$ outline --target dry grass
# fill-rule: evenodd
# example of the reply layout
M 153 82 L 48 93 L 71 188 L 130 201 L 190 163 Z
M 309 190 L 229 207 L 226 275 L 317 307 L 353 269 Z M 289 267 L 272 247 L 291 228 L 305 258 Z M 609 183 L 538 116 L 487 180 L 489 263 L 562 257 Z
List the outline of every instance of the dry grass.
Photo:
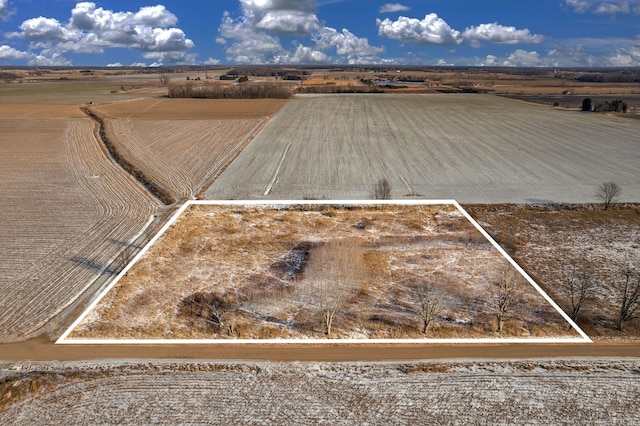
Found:
M 494 337 L 491 302 L 493 282 L 509 263 L 451 206 L 402 206 L 341 208 L 336 206 L 285 208 L 195 205 L 190 208 L 108 294 L 70 337 L 75 338 L 301 338 L 326 336 L 326 323 L 323 316 L 329 303 L 339 302 L 332 328 L 333 338 L 422 338 L 416 290 L 422 281 L 433 285 L 446 310 L 429 333 L 429 337 Z M 522 285 L 502 336 L 544 336 L 575 335 L 566 331 L 566 323 L 530 286 Z M 222 326 L 206 321 L 209 307 L 187 318 L 175 312 L 196 293 L 210 294 L 226 302 Z M 349 260 L 352 253 L 362 253 L 342 266 L 321 253 L 337 254 L 342 250 L 350 251 L 337 257 Z M 324 294 L 343 295 L 338 302 L 324 298 Z M 344 283 L 328 292 L 321 289 L 330 284 Z M 308 255 L 296 248 L 308 247 Z
M 500 205 L 496 206 L 470 206 L 466 209 L 505 247 L 565 311 L 571 311 L 569 292 L 569 280 L 574 269 L 580 273 L 586 273 L 597 283 L 578 319 L 578 323 L 591 336 L 638 336 L 640 331 L 638 322 L 628 324 L 624 334 L 614 330 L 618 311 L 619 296 L 618 287 L 623 282 L 625 269 L 630 265 L 636 272 L 640 256 L 640 234 L 640 211 L 637 205 L 616 205 L 605 212 L 601 205 L 531 206 Z

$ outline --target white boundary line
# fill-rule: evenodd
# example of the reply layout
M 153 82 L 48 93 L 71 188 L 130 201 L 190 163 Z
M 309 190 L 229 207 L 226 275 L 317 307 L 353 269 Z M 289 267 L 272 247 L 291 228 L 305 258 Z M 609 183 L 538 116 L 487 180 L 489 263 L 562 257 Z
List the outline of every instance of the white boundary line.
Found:
M 455 200 L 221 200 L 188 200 L 117 276 L 58 339 L 54 344 L 95 345 L 118 345 L 211 344 L 317 344 L 335 345 L 350 344 L 458 344 L 462 343 L 480 344 L 493 343 L 497 344 L 520 343 L 591 343 L 592 341 L 586 334 L 506 252 Z M 188 208 L 193 205 L 253 206 L 326 205 L 347 205 L 351 206 L 366 205 L 453 205 L 509 262 L 581 336 L 580 338 L 497 338 L 415 339 L 222 339 L 80 339 L 67 339 L 68 335 L 77 327 L 105 296 L 127 273 L 180 216 Z

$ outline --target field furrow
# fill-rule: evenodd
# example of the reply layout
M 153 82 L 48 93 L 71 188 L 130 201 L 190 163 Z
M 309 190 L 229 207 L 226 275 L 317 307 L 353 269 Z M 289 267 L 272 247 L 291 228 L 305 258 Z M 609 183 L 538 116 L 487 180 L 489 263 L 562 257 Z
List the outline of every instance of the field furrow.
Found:
M 474 424 L 480 418 L 491 424 L 590 424 L 633 423 L 640 391 L 636 377 L 638 366 L 633 362 L 613 362 L 609 365 L 584 361 L 564 362 L 492 362 L 428 364 L 424 363 L 390 364 L 287 364 L 265 363 L 250 365 L 223 365 L 189 364 L 167 366 L 159 365 L 102 366 L 100 375 L 89 367 L 81 371 L 61 370 L 47 391 L 28 395 L 24 401 L 14 403 L 1 416 L 6 422 L 27 424 L 46 421 L 59 424 L 132 424 L 170 424 L 194 423 L 219 424 L 382 424 L 420 424 L 427 420 L 439 424 Z
M 603 181 L 615 181 L 624 188 L 623 199 L 635 200 L 640 196 L 640 184 L 636 173 L 640 167 L 638 123 L 601 116 L 554 109 L 487 95 L 343 95 L 299 95 L 285 106 L 208 190 L 207 199 L 247 198 L 254 199 L 263 198 L 267 186 L 273 181 L 267 197 L 277 199 L 325 198 L 332 199 L 363 199 L 372 197 L 374 184 L 384 176 L 391 182 L 393 198 L 421 195 L 429 199 L 453 199 L 467 203 L 528 202 L 594 202 L 593 190 Z M 274 174 L 287 144 L 292 145 L 274 180 Z
M 220 173 L 224 168 L 240 151 L 263 123 L 265 119 L 172 120 L 129 119 L 122 118 L 106 120 L 107 131 L 117 148 L 128 161 L 140 168 L 144 174 L 168 191 L 177 199 L 191 199 Z
M 4 297 L 0 301 L 0 339 L 9 340 L 28 335 L 36 330 L 71 303 L 100 276 L 109 276 L 114 272 L 110 267 L 111 262 L 144 228 L 155 211 L 155 207 L 146 195 L 118 168 L 109 161 L 100 148 L 92 133 L 93 122 L 83 119 L 67 120 L 43 120 L 35 127 L 32 122 L 0 123 L 0 128 L 4 133 L 20 131 L 24 138 L 13 145 L 18 154 L 14 158 L 19 167 L 2 166 L 9 182 L 11 176 L 16 176 L 18 183 L 14 187 L 4 186 L 1 192 L 29 191 L 19 183 L 23 176 L 38 176 L 44 189 L 37 197 L 16 199 L 9 209 L 2 211 L 3 226 L 1 239 L 3 273 L 0 277 L 0 291 Z

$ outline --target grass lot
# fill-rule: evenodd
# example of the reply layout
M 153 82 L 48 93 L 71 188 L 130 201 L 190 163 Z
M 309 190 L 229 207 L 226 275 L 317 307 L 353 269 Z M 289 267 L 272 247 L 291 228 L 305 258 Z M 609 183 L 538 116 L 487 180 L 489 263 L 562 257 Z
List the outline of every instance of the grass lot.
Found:
M 71 334 L 69 338 L 124 339 L 186 339 L 345 338 L 358 339 L 480 337 L 578 337 L 565 321 L 453 205 L 401 205 L 369 206 L 293 205 L 289 207 L 192 205 L 120 280 Z M 503 331 L 498 331 L 495 305 L 503 279 L 514 285 Z M 425 331 L 421 313 L 426 299 L 439 300 L 429 329 Z

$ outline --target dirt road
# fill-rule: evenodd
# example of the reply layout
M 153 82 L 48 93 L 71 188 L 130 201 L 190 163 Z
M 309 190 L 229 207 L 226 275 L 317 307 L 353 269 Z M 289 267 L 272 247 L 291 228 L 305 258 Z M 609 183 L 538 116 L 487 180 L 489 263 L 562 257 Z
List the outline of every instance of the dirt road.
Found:
M 263 345 L 259 344 L 243 345 L 226 344 L 204 345 L 199 344 L 189 345 L 55 345 L 45 338 L 41 337 L 18 343 L 0 345 L 0 360 L 13 361 L 27 360 L 42 361 L 56 360 L 61 361 L 114 359 L 182 359 L 295 361 L 358 361 L 480 359 L 580 358 L 584 357 L 598 358 L 640 357 L 640 341 L 630 342 L 597 341 L 593 343 L 547 344 L 464 344 L 366 345 Z

